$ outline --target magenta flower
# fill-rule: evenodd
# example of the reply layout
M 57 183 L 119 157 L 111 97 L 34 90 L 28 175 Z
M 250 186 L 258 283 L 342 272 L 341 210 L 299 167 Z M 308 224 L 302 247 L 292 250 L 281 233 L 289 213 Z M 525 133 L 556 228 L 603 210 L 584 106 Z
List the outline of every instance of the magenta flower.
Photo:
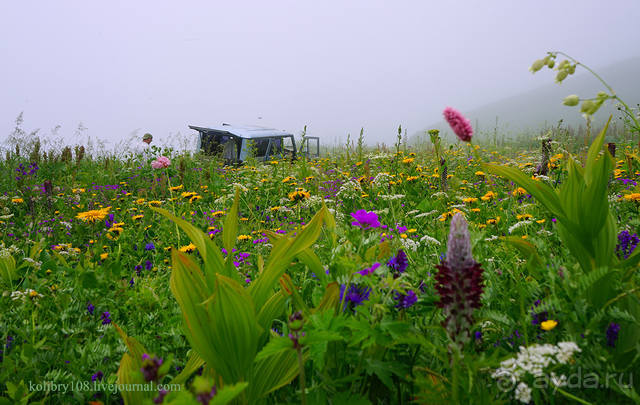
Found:
M 447 107 L 443 112 L 444 117 L 451 127 L 459 139 L 465 142 L 470 142 L 473 135 L 473 129 L 469 120 L 463 116 L 460 112 L 456 110 L 451 107 Z
M 151 165 L 153 169 L 160 169 L 169 167 L 171 163 L 170 159 L 164 156 L 160 156 L 155 160 L 151 163 Z
M 380 267 L 380 263 L 376 262 L 371 267 L 367 268 L 364 269 L 357 272 L 355 272 L 361 275 L 366 276 L 373 274 L 378 267 Z
M 381 226 L 381 223 L 379 222 L 377 214 L 374 212 L 367 212 L 364 208 L 354 213 L 349 214 L 356 220 L 351 223 L 354 227 L 355 226 L 359 227 L 363 229 L 377 228 Z

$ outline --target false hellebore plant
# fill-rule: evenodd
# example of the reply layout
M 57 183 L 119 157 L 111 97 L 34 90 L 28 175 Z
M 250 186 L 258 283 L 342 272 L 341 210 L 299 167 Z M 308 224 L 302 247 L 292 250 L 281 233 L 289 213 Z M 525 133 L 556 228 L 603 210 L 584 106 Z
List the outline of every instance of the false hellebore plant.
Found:
M 457 213 L 451 221 L 446 258 L 437 266 L 438 272 L 436 276 L 436 289 L 440 297 L 438 304 L 446 317 L 443 324 L 454 345 L 460 349 L 471 340 L 470 330 L 473 323 L 473 310 L 481 306 L 480 298 L 483 291 L 482 278 L 483 270 L 480 264 L 473 259 L 471 249 L 470 238 L 466 220 L 461 213 Z

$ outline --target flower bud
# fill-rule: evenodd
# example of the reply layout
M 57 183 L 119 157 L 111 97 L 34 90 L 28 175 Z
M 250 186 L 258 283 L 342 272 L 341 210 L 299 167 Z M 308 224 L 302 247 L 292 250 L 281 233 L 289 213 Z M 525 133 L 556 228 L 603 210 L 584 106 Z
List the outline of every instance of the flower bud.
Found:
M 597 103 L 592 100 L 584 100 L 581 105 L 581 113 L 583 113 L 587 115 L 592 115 L 597 111 L 599 107 L 598 103 Z
M 555 60 L 553 59 L 549 59 L 547 63 L 548 68 L 551 69 L 553 68 L 555 64 Z
M 561 83 L 568 75 L 568 72 L 565 70 L 560 70 L 557 75 L 556 77 L 556 81 L 557 83 Z
M 580 100 L 578 95 L 569 95 L 564 99 L 563 104 L 567 106 L 574 106 L 578 105 Z
M 542 59 L 538 59 L 540 60 L 536 60 L 531 66 L 529 70 L 533 73 L 537 72 L 538 71 L 543 68 L 546 62 Z
M 569 74 L 573 74 L 575 73 L 576 65 L 574 64 L 569 66 L 565 69 L 567 70 Z

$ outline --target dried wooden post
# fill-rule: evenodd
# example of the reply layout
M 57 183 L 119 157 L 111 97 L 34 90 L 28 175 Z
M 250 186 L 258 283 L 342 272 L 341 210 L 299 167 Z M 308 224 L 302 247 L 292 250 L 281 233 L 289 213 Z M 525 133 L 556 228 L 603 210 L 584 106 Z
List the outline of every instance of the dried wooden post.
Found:
M 547 175 L 548 171 L 549 160 L 551 151 L 551 138 L 544 138 L 541 143 L 541 163 L 537 166 L 535 170 L 535 174 L 542 175 Z
M 613 157 L 615 158 L 616 152 L 616 144 L 612 142 L 611 143 L 607 143 L 607 146 L 608 150 L 612 156 Z

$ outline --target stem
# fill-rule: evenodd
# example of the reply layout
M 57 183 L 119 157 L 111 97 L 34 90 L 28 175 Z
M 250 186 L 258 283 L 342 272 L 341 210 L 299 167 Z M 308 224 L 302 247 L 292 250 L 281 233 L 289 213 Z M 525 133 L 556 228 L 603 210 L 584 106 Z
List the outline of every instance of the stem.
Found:
M 299 374 L 301 393 L 301 403 L 302 405 L 306 405 L 306 395 L 305 376 L 303 359 L 301 346 L 297 350 L 298 362 L 299 370 L 300 374 Z
M 168 171 L 166 169 L 165 173 L 167 176 L 167 182 L 169 187 L 170 199 L 171 199 L 172 207 L 173 214 L 177 216 L 176 214 L 175 205 L 175 201 L 173 197 L 172 186 L 171 187 L 170 177 Z M 176 249 L 177 248 L 178 250 L 180 247 L 180 236 L 178 227 L 177 223 L 174 223 L 176 231 L 177 243 Z
M 567 392 L 560 388 L 557 388 L 558 393 L 559 392 L 566 397 L 582 404 L 587 405 L 592 405 L 592 403 L 586 401 Z
M 626 111 L 631 113 L 629 115 L 633 121 L 636 127 L 636 128 L 640 128 L 640 124 L 636 118 L 632 111 L 626 103 L 616 95 L 615 91 L 612 88 L 605 80 L 594 71 L 590 68 L 584 64 L 578 61 L 574 58 L 563 52 L 556 51 L 558 52 L 550 52 L 553 54 L 563 55 L 572 61 L 577 65 L 581 66 L 594 75 L 607 89 L 610 93 L 612 97 L 622 104 Z

